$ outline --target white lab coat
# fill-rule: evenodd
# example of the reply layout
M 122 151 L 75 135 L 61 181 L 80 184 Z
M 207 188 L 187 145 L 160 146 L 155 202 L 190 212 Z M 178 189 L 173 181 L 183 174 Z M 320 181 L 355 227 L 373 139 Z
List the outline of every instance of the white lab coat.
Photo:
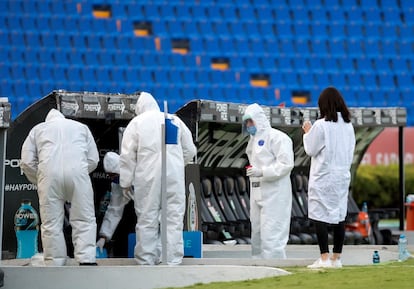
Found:
M 104 236 L 107 240 L 111 240 L 114 233 L 122 217 L 125 206 L 132 200 L 129 195 L 124 196 L 118 180 L 118 182 L 112 180 L 111 185 L 111 197 L 110 202 L 104 216 L 99 233 L 99 236 Z M 120 172 L 119 165 L 119 155 L 114 152 L 109 152 L 105 154 L 103 162 L 105 172 L 110 173 L 118 174 L 118 176 Z
M 47 116 L 45 121 L 33 127 L 23 144 L 21 154 L 21 169 L 29 180 L 38 186 L 39 205 L 41 220 L 41 232 L 45 263 L 49 265 L 64 265 L 67 253 L 63 232 L 64 212 L 64 201 L 71 201 L 70 223 L 72 227 L 72 235 L 75 259 L 81 263 L 94 263 L 96 254 L 95 246 L 96 230 L 96 225 L 92 185 L 89 175 L 97 166 L 99 159 L 97 147 L 90 131 L 87 126 L 76 121 L 67 119 L 57 109 L 51 109 Z
M 268 119 L 267 119 L 263 110 L 258 104 L 253 104 L 246 107 L 245 115 L 253 120 L 257 129 L 256 135 L 250 137 L 246 150 L 250 165 L 261 169 L 263 173 L 263 177 L 250 177 L 250 207 L 252 258 L 263 258 L 267 259 L 274 258 L 286 258 L 285 248 L 287 244 L 289 237 L 292 201 L 292 190 L 291 186 L 290 173 L 294 166 L 294 157 L 292 140 L 284 133 L 271 127 Z
M 351 177 L 350 170 L 353 158 L 355 145 L 355 135 L 353 127 L 351 123 L 345 123 L 340 113 L 338 113 L 338 121 L 336 122 L 320 119 L 315 122 L 308 133 L 304 134 L 303 139 L 305 152 L 311 157 L 311 162 L 308 189 L 308 215 L 310 219 L 335 224 L 345 220 L 347 212 L 348 194 Z
M 160 242 L 160 230 L 159 223 L 161 212 L 161 125 L 164 121 L 164 116 L 152 95 L 142 92 L 137 102 L 136 109 L 137 116 L 131 120 L 124 132 L 121 149 L 120 166 L 120 184 L 123 189 L 134 185 L 134 195 L 135 209 L 137 216 L 135 257 L 138 264 L 145 265 L 154 265 L 160 262 L 159 246 Z M 167 145 L 167 214 L 168 218 L 167 229 L 167 260 L 169 264 L 178 264 L 182 262 L 183 254 L 183 241 L 182 237 L 183 221 L 185 210 L 185 183 L 184 166 L 192 160 L 196 153 L 196 149 L 193 142 L 191 133 L 184 123 L 175 115 L 167 115 L 178 129 L 178 145 Z

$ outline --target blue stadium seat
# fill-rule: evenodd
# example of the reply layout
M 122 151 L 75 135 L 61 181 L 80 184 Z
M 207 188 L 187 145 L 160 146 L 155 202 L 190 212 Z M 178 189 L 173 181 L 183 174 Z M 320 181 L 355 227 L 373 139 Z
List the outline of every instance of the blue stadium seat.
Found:
M 360 56 L 362 57 L 356 58 L 356 62 L 357 68 L 356 66 L 357 71 L 362 72 L 373 72 L 374 70 L 370 59 L 366 57 Z
M 261 37 L 266 39 L 274 39 L 275 35 L 274 25 L 273 22 L 267 21 L 263 21 L 258 23 Z
M 52 58 L 52 49 L 54 48 L 50 47 L 52 48 L 42 48 L 39 52 L 38 57 L 39 55 L 39 61 L 41 64 L 45 64 L 50 62 Z
M 306 72 L 310 70 L 309 68 L 306 60 L 305 57 L 294 57 L 292 58 L 293 66 L 294 70 L 297 72 L 301 73 Z
M 309 58 L 309 67 L 310 71 L 317 73 L 323 72 L 324 70 L 321 59 L 320 57 L 313 56 Z
M 14 30 L 16 31 L 12 31 L 9 35 L 11 42 L 10 40 L 10 44 L 14 47 L 25 47 L 24 34 L 19 30 Z
M 31 65 L 33 64 L 27 65 L 27 63 L 24 67 L 24 71 L 23 71 L 25 79 L 27 80 L 34 81 L 39 80 L 39 72 L 38 65 L 36 64 Z
M 81 81 L 84 82 L 88 83 L 93 83 L 97 81 L 96 74 L 95 75 L 95 70 L 92 66 L 90 67 L 86 66 L 88 67 L 83 67 L 81 71 L 80 69 Z
M 58 49 L 54 49 L 52 53 L 52 59 L 51 59 L 55 65 L 66 65 L 68 62 L 68 56 L 66 50 L 67 49 L 63 49 L 57 48 Z
M 207 15 L 206 6 L 200 5 L 192 5 L 190 9 L 193 19 L 204 20 L 205 20 L 208 18 Z
M 412 40 L 414 37 L 414 26 L 412 25 L 402 25 L 400 26 L 399 27 L 399 32 L 400 30 L 399 37 L 402 39 L 408 40 Z
M 383 25 L 383 22 L 381 18 L 381 13 L 380 9 L 376 8 L 372 7 L 374 6 L 369 6 L 368 9 L 364 10 L 365 16 L 365 18 L 368 24 L 372 24 Z M 362 1 L 363 4 L 366 1 Z M 375 1 L 377 0 L 372 0 Z
M 309 38 L 311 37 L 310 28 L 308 22 L 296 22 L 292 24 L 293 30 L 297 37 L 305 38 Z
M 52 76 L 54 81 L 59 82 L 65 82 L 68 80 L 66 72 L 66 67 L 61 65 L 57 65 L 53 67 L 52 72 Z
M 83 51 L 83 58 L 86 66 L 95 66 L 99 64 L 98 59 L 98 54 L 94 51 L 90 49 Z
M 209 21 L 221 21 L 222 19 L 222 17 L 220 9 L 221 8 L 216 5 L 207 5 L 203 8 L 205 9 L 206 17 L 208 20 Z
M 152 21 L 152 30 L 154 35 L 159 36 L 164 36 L 168 35 L 167 22 L 162 20 L 157 20 L 159 19 Z M 194 23 L 192 23 L 190 24 L 194 25 Z
M 261 6 L 256 9 L 259 21 L 263 23 L 264 21 L 269 22 L 273 22 L 275 19 L 275 13 L 273 13 L 273 10 L 266 6 Z
M 38 30 L 37 31 L 44 33 L 50 30 L 50 18 L 42 17 L 35 17 L 35 24 L 34 28 Z
M 329 50 L 330 55 L 334 56 L 338 56 L 340 57 L 345 55 L 346 53 L 346 44 L 344 40 L 338 39 L 339 40 L 335 40 L 328 42 Z
M 400 92 L 397 90 L 392 89 L 392 90 L 386 92 L 386 96 L 385 97 L 386 101 L 386 105 L 389 106 L 399 106 L 403 105 L 400 95 Z
M 360 40 L 352 39 L 351 40 L 347 42 L 347 54 L 352 57 L 359 57 L 363 56 L 363 49 Z
M 364 26 L 365 29 L 364 38 L 368 39 L 372 39 L 377 40 L 381 38 L 380 27 L 379 25 L 370 24 Z
M 258 21 L 246 21 L 244 24 L 245 29 L 244 30 L 249 37 L 261 38 L 260 30 L 259 25 L 257 22 Z
M 198 30 L 197 29 L 196 25 L 191 21 L 183 21 L 182 26 L 183 32 L 185 36 L 191 38 L 195 37 L 199 37 L 200 35 Z
M 378 57 L 379 54 L 380 56 L 380 45 L 379 41 L 373 40 L 369 40 L 364 42 L 365 47 L 364 51 L 366 56 L 374 57 Z
M 133 18 L 145 16 L 145 19 L 152 20 L 159 19 L 160 17 L 159 7 L 155 5 L 151 4 L 147 5 L 138 4 L 132 5 L 132 3 L 129 3 L 128 6 L 129 10 L 128 11 L 129 16 Z
M 67 77 L 70 82 L 80 82 L 82 81 L 81 74 L 81 68 L 71 65 L 70 64 L 67 68 Z
M 215 32 L 215 36 L 217 39 L 217 36 L 222 37 L 228 37 L 230 34 L 230 29 L 227 21 L 215 21 L 217 22 L 213 22 L 213 31 Z
M 381 32 L 381 39 L 384 40 L 395 40 L 397 37 L 398 33 L 400 30 L 400 26 L 398 26 L 392 23 L 386 23 L 380 26 L 382 27 L 380 28 Z
M 384 73 L 388 73 L 391 72 L 391 68 L 389 64 L 389 59 L 381 57 L 378 57 L 373 59 L 375 70 L 378 72 Z
M 175 10 L 177 19 L 189 21 L 188 20 L 192 21 L 191 20 L 193 19 L 191 13 L 190 9 L 190 5 L 187 5 L 183 3 L 179 3 L 181 4 L 175 5 Z
M 24 58 L 24 53 L 22 49 L 16 48 L 9 51 L 9 58 L 12 62 L 16 63 L 20 63 Z
M 207 20 L 200 20 L 196 22 L 196 24 L 198 28 L 199 34 L 205 37 L 214 37 L 215 35 L 211 22 Z
M 376 89 L 377 87 L 377 82 L 375 74 L 371 73 L 365 73 L 360 75 L 362 75 L 362 83 L 365 89 Z
M 333 72 L 328 74 L 329 82 L 332 85 L 336 87 L 340 90 L 345 88 L 347 86 L 346 79 L 344 74 L 340 72 Z
M 263 40 L 258 38 L 252 38 L 250 42 L 250 49 L 252 53 L 262 54 L 260 55 L 262 55 L 266 53 L 265 44 Z
M 297 53 L 293 40 L 289 39 L 280 39 L 279 42 L 280 54 L 291 56 L 296 55 Z
M 76 49 L 86 49 L 86 41 L 85 36 L 78 33 L 75 33 L 70 35 L 70 40 L 73 48 Z
M 309 21 L 308 10 L 303 7 L 305 6 L 298 7 L 298 6 L 292 9 L 293 18 L 293 22 L 299 23 L 298 22 L 308 23 Z
M 341 23 L 345 23 L 346 21 L 344 12 L 346 12 L 343 9 L 338 6 L 337 6 L 327 10 L 327 12 L 329 16 L 330 23 L 335 23 L 333 22 Z
M 364 23 L 365 19 L 364 18 L 363 12 L 359 7 L 355 6 L 353 6 L 353 7 L 345 12 L 348 24 L 349 23 L 356 23 L 360 24 Z M 347 2 L 349 1 L 344 1 Z
M 356 72 L 357 73 L 350 73 L 346 75 L 347 81 L 347 85 L 354 90 L 358 90 L 361 89 L 361 82 L 362 82 L 360 74 Z
M 309 23 L 325 23 L 329 22 L 327 10 L 324 8 L 321 6 L 312 7 L 312 9 L 309 9 L 310 13 L 311 13 L 312 21 L 309 21 Z M 309 4 L 314 4 L 314 2 L 308 4 L 309 7 Z
M 399 25 L 401 24 L 400 9 L 399 11 L 398 6 L 391 8 L 386 8 L 382 9 L 385 23 L 391 23 Z
M 73 65 L 78 65 L 80 66 L 84 64 L 83 58 L 83 54 L 81 50 L 77 49 L 73 49 L 68 52 L 68 64 Z
M 250 5 L 249 6 L 245 5 L 247 6 L 238 6 L 236 9 L 236 14 L 238 14 L 239 19 L 254 21 L 256 22 L 256 17 L 254 13 L 254 11 Z
M 413 54 L 413 44 L 411 41 L 407 41 L 403 40 L 404 41 L 397 43 L 399 44 L 398 47 L 399 55 L 405 57 L 411 57 Z
M 346 25 L 347 29 L 347 35 L 346 35 L 348 39 L 354 39 L 358 40 L 364 38 L 363 30 L 363 26 L 359 23 L 351 23 Z
M 288 23 L 282 22 L 278 22 L 276 26 L 277 30 L 277 32 L 276 36 L 278 39 L 287 38 L 293 38 L 294 36 L 292 27 L 289 21 Z
M 10 66 L 10 77 L 13 81 L 20 80 L 24 80 L 25 78 L 23 65 L 14 65 Z
M 317 55 L 327 55 L 328 51 L 328 48 L 327 41 L 318 39 L 311 41 L 311 48 L 312 54 Z
M 275 20 L 279 23 L 285 22 L 283 23 L 289 23 L 293 21 L 292 17 L 291 19 L 289 8 L 284 6 L 278 6 L 274 11 L 276 15 L 276 16 Z
M 67 33 L 59 33 L 57 34 L 56 35 L 56 46 L 62 48 L 72 48 L 70 37 Z
M 396 87 L 396 85 L 393 78 L 393 75 L 389 73 L 380 73 L 378 76 L 379 82 L 379 86 L 382 90 L 391 89 L 395 89 Z
M 412 88 L 413 84 L 414 84 L 413 77 L 410 73 L 405 72 L 401 72 L 403 73 L 396 74 L 397 82 L 400 89 L 407 88 Z
M 340 57 L 337 59 L 339 66 L 339 70 L 345 73 L 350 73 L 355 71 L 354 63 L 352 59 L 348 57 Z
M 310 25 L 310 30 L 312 35 L 312 39 L 316 40 L 317 39 L 326 39 L 329 37 L 328 32 L 328 25 L 324 23 L 312 22 Z
M 408 60 L 405 58 L 400 57 L 390 58 L 391 62 L 392 70 L 397 74 L 406 72 L 410 69 L 409 68 L 407 68 L 411 66 L 407 65 Z

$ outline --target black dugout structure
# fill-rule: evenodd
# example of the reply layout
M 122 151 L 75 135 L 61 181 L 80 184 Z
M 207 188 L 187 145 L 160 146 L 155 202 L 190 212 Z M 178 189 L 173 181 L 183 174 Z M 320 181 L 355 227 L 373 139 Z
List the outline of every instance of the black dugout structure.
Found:
M 245 152 L 248 136 L 242 133 L 242 123 L 241 118 L 248 104 L 241 104 L 202 100 L 193 100 L 175 112 L 189 127 L 198 150 L 195 162 L 186 168 L 186 194 L 193 185 L 199 206 L 196 228 L 205 232 L 205 242 L 216 242 L 237 239 L 239 243 L 248 242 L 249 229 L 248 212 L 248 186 L 244 168 L 248 162 Z M 55 108 L 59 110 L 68 118 L 72 118 L 89 126 L 97 144 L 101 160 L 98 167 L 91 175 L 95 193 L 96 214 L 99 228 L 99 220 L 103 217 L 100 211 L 100 203 L 105 193 L 110 187 L 110 180 L 103 171 L 102 158 L 107 151 L 119 151 L 120 132 L 134 116 L 135 105 L 140 93 L 128 94 L 114 94 L 95 92 L 71 92 L 58 90 L 51 93 L 28 108 L 12 122 L 8 131 L 5 177 L 3 249 L 11 255 L 16 252 L 16 240 L 13 224 L 13 217 L 22 199 L 31 199 L 34 207 L 38 211 L 37 187 L 29 182 L 19 168 L 21 147 L 31 128 L 44 120 L 50 109 Z M 295 166 L 292 175 L 293 185 L 301 192 L 295 198 L 298 206 L 293 206 L 291 217 L 306 220 L 306 205 L 301 197 L 306 197 L 306 177 L 309 171 L 310 158 L 305 154 L 302 143 L 302 123 L 306 120 L 315 121 L 318 117 L 318 108 L 293 108 L 262 106 L 272 126 L 285 132 L 294 140 Z M 354 179 L 357 168 L 368 146 L 385 127 L 400 127 L 400 132 L 400 223 L 403 228 L 404 204 L 404 172 L 402 140 L 402 132 L 406 122 L 406 108 L 351 108 L 357 143 L 352 168 L 352 179 Z M 114 235 L 113 256 L 124 257 L 127 253 L 127 235 L 134 231 L 136 219 L 132 202 L 125 209 L 123 218 Z M 207 197 L 213 196 L 219 207 L 213 208 Z M 307 232 L 306 222 L 304 221 L 302 230 Z M 349 207 L 353 210 L 359 210 L 353 206 Z

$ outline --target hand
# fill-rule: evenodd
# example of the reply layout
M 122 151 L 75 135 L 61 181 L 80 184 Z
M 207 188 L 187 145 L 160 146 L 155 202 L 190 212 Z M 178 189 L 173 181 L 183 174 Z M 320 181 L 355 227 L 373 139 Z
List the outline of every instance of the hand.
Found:
M 307 121 L 304 122 L 302 126 L 303 131 L 306 133 L 308 133 L 308 132 L 311 128 L 312 127 L 312 123 L 311 122 L 307 120 Z
M 131 188 L 122 188 L 122 192 L 124 197 L 128 199 L 132 200 L 134 199 L 133 194 L 131 191 Z
M 246 175 L 250 177 L 261 177 L 263 174 L 261 169 L 256 167 L 251 166 L 247 168 Z
M 104 237 L 102 237 L 97 241 L 96 246 L 99 247 L 101 253 L 103 253 L 103 250 L 106 240 Z

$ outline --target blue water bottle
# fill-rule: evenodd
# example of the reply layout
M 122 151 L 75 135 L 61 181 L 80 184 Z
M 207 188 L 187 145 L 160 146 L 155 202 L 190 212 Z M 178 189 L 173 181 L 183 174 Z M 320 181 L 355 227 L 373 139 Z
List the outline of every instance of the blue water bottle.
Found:
M 16 258 L 30 258 L 35 255 L 38 251 L 38 241 L 39 223 L 39 219 L 38 215 L 36 211 L 31 205 L 31 200 L 23 200 L 20 207 L 16 212 L 14 218 L 14 222 L 17 241 L 17 253 Z
M 379 264 L 380 262 L 380 256 L 377 250 L 375 250 L 373 254 L 373 264 Z

